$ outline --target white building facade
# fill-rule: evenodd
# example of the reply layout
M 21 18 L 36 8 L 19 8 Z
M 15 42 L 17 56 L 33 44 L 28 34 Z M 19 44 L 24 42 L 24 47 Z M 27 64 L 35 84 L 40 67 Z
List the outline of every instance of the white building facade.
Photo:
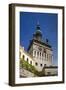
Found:
M 21 55 L 20 53 L 20 58 L 24 58 L 24 60 L 26 60 L 29 64 L 33 65 L 36 69 L 36 70 L 40 72 L 41 71 L 44 69 L 46 70 L 44 70 L 46 74 L 46 75 L 50 73 L 54 74 L 55 71 L 55 76 L 58 72 L 57 71 L 57 67 L 52 65 L 53 59 L 53 53 L 51 45 L 50 46 L 47 38 L 45 42 L 43 39 L 42 33 L 40 29 L 40 25 L 39 24 L 36 26 L 36 30 L 34 34 L 33 33 L 33 38 L 30 42 L 27 52 L 23 49 L 25 48 L 20 47 L 20 51 Z

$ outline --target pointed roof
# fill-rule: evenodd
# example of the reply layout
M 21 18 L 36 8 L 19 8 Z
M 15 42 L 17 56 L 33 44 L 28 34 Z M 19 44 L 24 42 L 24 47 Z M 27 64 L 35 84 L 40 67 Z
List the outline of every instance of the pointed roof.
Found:
M 36 27 L 36 30 L 35 35 L 43 36 L 42 35 L 42 34 L 39 22 L 38 20 Z

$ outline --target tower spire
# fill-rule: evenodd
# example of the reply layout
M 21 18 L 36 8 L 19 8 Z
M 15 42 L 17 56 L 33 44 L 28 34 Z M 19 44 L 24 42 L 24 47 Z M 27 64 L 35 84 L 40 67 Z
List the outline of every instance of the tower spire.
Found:
M 36 30 L 34 34 L 34 38 L 40 41 L 42 40 L 42 33 L 40 27 L 39 21 L 37 21 Z

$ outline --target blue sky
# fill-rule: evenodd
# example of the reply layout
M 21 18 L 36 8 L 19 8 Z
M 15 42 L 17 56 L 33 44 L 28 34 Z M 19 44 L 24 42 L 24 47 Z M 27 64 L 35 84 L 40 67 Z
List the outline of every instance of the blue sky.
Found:
M 36 13 L 32 12 L 34 13 L 30 12 L 20 12 L 20 45 L 23 46 L 24 46 L 25 50 L 27 50 L 29 43 L 30 39 L 31 40 L 33 36 L 33 34 L 36 30 L 36 26 L 38 21 L 39 21 L 40 26 L 43 36 L 44 41 L 47 37 L 48 41 L 49 39 L 49 43 L 52 47 L 53 51 L 53 62 L 54 60 L 53 64 L 57 65 L 58 64 L 57 61 L 58 55 L 57 57 L 58 51 L 57 52 L 58 48 L 58 44 L 57 46 L 58 42 L 57 44 L 58 40 L 58 26 L 57 28 L 58 20 L 57 22 L 58 18 L 58 15 L 57 14 L 49 13 Z

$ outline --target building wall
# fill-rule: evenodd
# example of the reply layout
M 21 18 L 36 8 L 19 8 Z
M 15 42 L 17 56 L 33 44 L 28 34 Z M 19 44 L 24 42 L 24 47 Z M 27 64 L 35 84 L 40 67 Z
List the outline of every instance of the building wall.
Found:
M 50 59 L 47 60 L 47 59 L 43 59 L 38 56 L 35 54 L 35 56 L 31 57 L 31 55 L 28 54 L 24 49 L 23 47 L 20 47 L 20 57 L 22 59 L 24 55 L 24 60 L 27 61 L 27 58 L 28 58 L 28 63 L 33 65 L 38 71 L 42 71 L 44 69 L 44 73 L 45 73 L 45 75 L 48 75 L 51 74 L 51 75 L 57 75 L 58 74 L 58 70 L 57 70 L 58 68 L 50 68 L 51 65 L 52 65 L 52 60 Z M 20 75 L 24 75 L 26 77 L 32 76 L 33 78 L 34 74 L 29 72 L 28 71 L 26 72 L 26 70 L 20 69 Z M 49 51 L 47 50 L 48 53 L 52 53 L 50 50 Z M 46 66 L 49 67 L 49 68 L 46 68 Z M 36 47 L 36 49 L 39 49 Z M 45 66 L 45 65 L 47 65 Z M 22 73 L 24 73 L 22 74 Z M 33 53 L 34 54 L 34 53 Z
M 24 55 L 24 59 L 26 62 L 28 57 L 28 63 L 33 65 L 36 69 L 36 70 L 41 71 L 43 70 L 43 68 L 45 69 L 45 73 L 46 75 L 50 72 L 51 74 L 55 74 L 53 73 L 57 74 L 58 73 L 57 70 L 58 72 L 57 68 L 50 68 L 50 66 L 52 66 L 52 60 L 50 59 L 43 59 L 38 56 L 35 54 L 35 56 L 31 57 L 31 55 L 30 55 L 25 51 L 23 47 L 20 47 L 20 58 L 22 59 Z M 47 52 L 52 54 L 52 53 L 49 49 L 49 52 L 47 49 Z M 49 68 L 45 68 L 43 67 L 49 67 Z M 37 47 L 36 48 L 37 50 Z M 34 49 L 35 49 L 35 48 L 34 47 Z M 34 54 L 34 53 L 33 52 L 33 54 Z M 32 62 L 32 63 L 31 64 L 31 62 Z
M 20 77 L 35 77 L 36 75 L 30 72 L 29 71 L 22 68 L 20 70 Z
M 28 52 L 32 57 L 33 55 L 33 44 Z
M 57 75 L 58 74 L 58 70 L 57 69 L 59 68 L 52 68 L 48 67 L 50 68 L 45 68 L 45 75 Z
M 33 65 L 34 67 L 34 62 L 32 57 L 21 47 L 20 48 L 20 58 L 22 59 L 24 55 L 24 60 L 27 61 L 28 61 L 28 63 Z M 31 62 L 32 62 L 32 63 L 31 64 Z
M 42 70 L 44 66 L 52 66 L 52 58 L 53 60 L 52 50 L 49 48 L 43 45 L 39 44 L 38 45 L 35 41 L 33 44 L 33 57 L 35 61 L 35 68 L 39 71 L 41 71 Z M 46 51 L 47 52 L 44 51 L 45 49 Z M 37 62 L 37 66 L 36 64 Z M 41 50 L 40 51 L 40 49 L 41 49 Z M 42 65 L 41 66 L 41 64 L 42 64 Z

